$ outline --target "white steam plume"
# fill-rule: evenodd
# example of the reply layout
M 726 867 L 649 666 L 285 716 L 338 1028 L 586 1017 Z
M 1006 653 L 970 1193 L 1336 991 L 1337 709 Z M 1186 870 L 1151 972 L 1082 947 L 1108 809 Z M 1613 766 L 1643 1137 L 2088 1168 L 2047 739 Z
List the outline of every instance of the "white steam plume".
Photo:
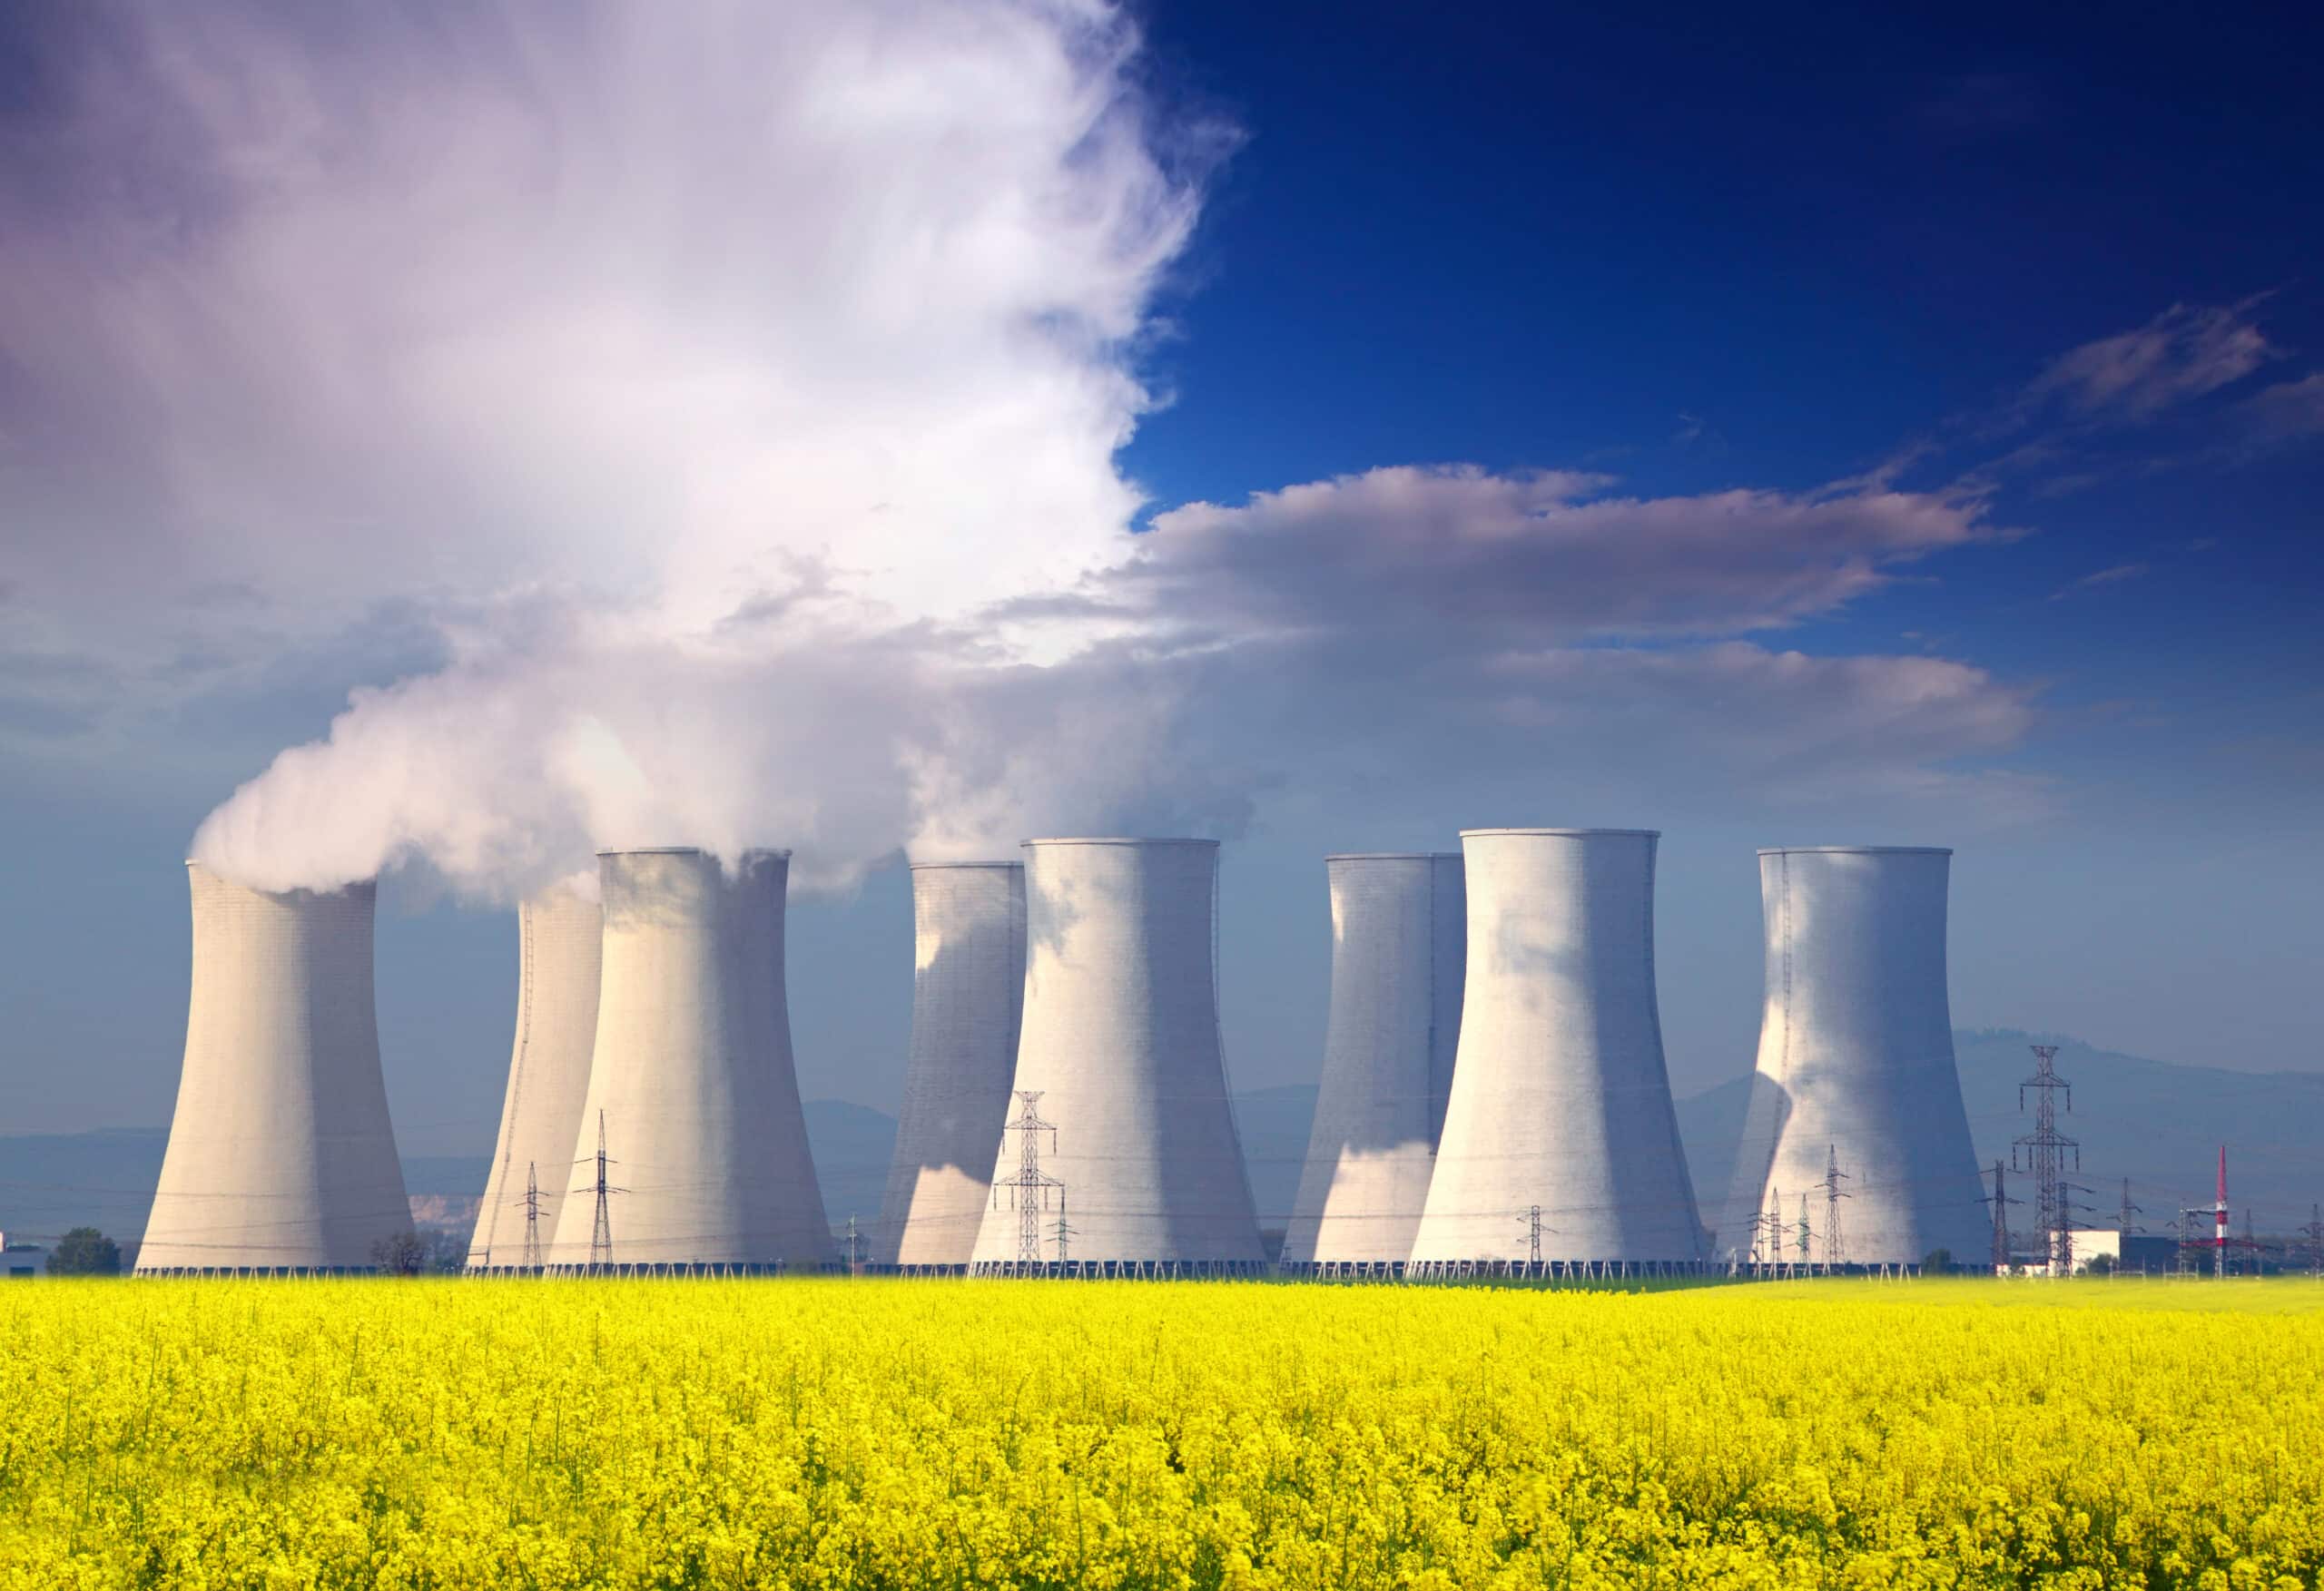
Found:
M 383 599 L 419 601 L 446 632 L 449 666 L 356 698 L 322 741 L 287 751 L 201 825 L 194 854 L 224 874 L 261 886 L 328 885 L 422 856 L 467 893 L 506 898 L 613 843 L 795 844 L 809 880 L 840 879 L 914 837 L 918 791 L 976 804 L 952 749 L 983 744 L 972 715 L 1008 703 L 1006 636 L 960 623 L 998 601 L 1069 582 L 1123 556 L 1137 496 L 1112 462 L 1149 399 L 1131 364 L 1160 277 L 1186 243 L 1198 194 L 1134 89 L 1135 31 L 1099 0 L 737 2 L 673 11 L 635 5 L 107 11 L 54 68 L 74 103 L 48 155 L 107 178 L 109 200 L 7 254 L 23 312 L 5 315 L 5 354 L 44 391 L 120 417 L 102 433 L 148 477 L 135 530 L 104 550 L 167 603 L 192 584 L 246 589 L 281 628 L 323 633 Z M 84 545 L 57 536 L 29 578 L 120 600 L 120 582 L 74 578 Z M 1011 802 L 991 799 L 982 825 L 948 817 L 942 845 L 981 849 L 1017 838 Z M 1111 723 L 1125 769 L 1168 712 Z M 92 479 L 123 462 L 65 447 L 55 468 Z

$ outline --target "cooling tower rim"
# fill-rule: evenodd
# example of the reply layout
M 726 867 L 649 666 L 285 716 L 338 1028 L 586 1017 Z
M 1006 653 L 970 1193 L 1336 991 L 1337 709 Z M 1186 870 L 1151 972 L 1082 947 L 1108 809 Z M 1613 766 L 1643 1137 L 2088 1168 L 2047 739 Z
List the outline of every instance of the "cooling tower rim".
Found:
M 660 855 L 697 856 L 708 854 L 703 848 L 688 846 L 663 846 L 659 847 L 625 847 L 598 850 L 595 854 L 600 859 L 615 857 Z M 788 848 L 748 848 L 737 853 L 738 859 L 764 858 L 789 860 L 794 853 Z
M 1027 840 L 1020 842 L 1021 849 L 1047 846 L 1095 846 L 1156 847 L 1174 846 L 1218 848 L 1221 842 L 1216 840 L 1171 837 L 1045 837 Z
M 1825 846 L 1760 847 L 1756 853 L 1761 857 L 1799 854 L 1888 855 L 1923 855 L 1949 856 L 1955 853 L 1952 847 L 1852 845 L 1829 845 Z
M 1381 860 L 1431 860 L 1461 859 L 1462 853 L 1457 850 L 1444 851 L 1402 851 L 1330 853 L 1323 859 L 1327 862 Z
M 1459 831 L 1462 839 L 1493 837 L 1531 837 L 1571 838 L 1616 837 L 1659 839 L 1662 831 L 1649 829 L 1593 828 L 1503 827 L 1464 829 Z
M 959 860 L 955 861 L 939 861 L 908 862 L 910 871 L 955 869 L 1000 869 L 1021 870 L 1024 865 L 1020 860 Z
M 285 899 L 303 896 L 324 899 L 364 890 L 376 891 L 379 881 L 377 876 L 353 879 L 332 889 L 318 889 L 303 886 L 295 886 L 288 889 L 271 890 L 241 883 L 204 864 L 199 859 L 186 858 L 182 864 L 189 870 L 198 869 L 215 881 L 260 896 Z

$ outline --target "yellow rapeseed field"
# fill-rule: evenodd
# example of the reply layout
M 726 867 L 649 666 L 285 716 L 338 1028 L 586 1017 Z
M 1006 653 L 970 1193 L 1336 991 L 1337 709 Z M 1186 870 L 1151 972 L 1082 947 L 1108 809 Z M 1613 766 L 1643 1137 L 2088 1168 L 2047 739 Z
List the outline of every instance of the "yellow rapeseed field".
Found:
M 822 1281 L 31 1282 L 0 1291 L 0 1586 L 2314 1586 L 2324 1571 L 2324 1288 L 2311 1282 L 1803 1283 L 1636 1293 L 1464 1289 Z

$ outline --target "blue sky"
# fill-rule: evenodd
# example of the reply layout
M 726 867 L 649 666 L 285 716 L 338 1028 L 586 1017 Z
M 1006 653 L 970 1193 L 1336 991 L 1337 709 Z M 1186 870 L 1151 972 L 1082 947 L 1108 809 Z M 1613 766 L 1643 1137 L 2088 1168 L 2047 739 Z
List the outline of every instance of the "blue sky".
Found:
M 1040 8 L 896 5 L 726 23 L 714 43 L 637 33 L 617 66 L 533 9 L 390 8 L 363 29 L 232 10 L 193 47 L 154 9 L 18 15 L 0 34 L 0 816 L 22 840 L 0 868 L 0 1130 L 155 1123 L 166 1116 L 182 1018 L 187 838 L 281 748 L 331 738 L 202 830 L 206 852 L 293 882 L 396 865 L 381 933 L 382 1031 L 408 1148 L 480 1148 L 497 1107 L 515 953 L 506 899 L 622 839 L 796 844 L 806 867 L 792 963 L 806 1089 L 893 1108 L 911 975 L 900 850 L 995 850 L 1015 834 L 1145 825 L 1226 837 L 1228 1047 L 1246 1085 L 1313 1078 L 1327 977 L 1324 852 L 1450 841 L 1463 824 L 1606 822 L 1664 828 L 1659 966 L 1674 1076 L 1689 1091 L 1748 1067 L 1758 1002 L 1755 844 L 1870 840 L 1955 844 L 1955 1018 L 2069 1031 L 2122 1050 L 2259 1069 L 2318 1067 L 2324 692 L 2316 503 L 2324 500 L 2324 140 L 2312 110 L 2316 24 L 2290 6 L 2224 21 L 1744 14 L 1429 16 L 1389 6 L 1154 5 L 1089 51 Z M 649 791 L 570 774 L 571 745 L 507 729 L 587 704 Z M 842 60 L 881 95 L 824 101 L 799 60 Z M 690 724 L 622 716 L 628 687 L 687 704 Z M 351 688 L 418 683 L 332 728 Z

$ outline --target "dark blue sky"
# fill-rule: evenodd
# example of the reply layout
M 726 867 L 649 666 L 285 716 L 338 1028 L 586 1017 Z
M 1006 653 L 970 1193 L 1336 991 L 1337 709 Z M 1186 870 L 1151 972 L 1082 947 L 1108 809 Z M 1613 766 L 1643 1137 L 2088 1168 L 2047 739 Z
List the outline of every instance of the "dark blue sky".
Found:
M 2273 748 L 2324 732 L 2324 643 L 2313 621 L 2323 567 L 2324 447 L 2254 439 L 2226 402 L 2324 364 L 2324 116 L 2315 101 L 2324 29 L 2312 7 L 2263 8 L 2228 19 L 1976 13 L 1551 15 L 1522 8 L 1418 19 L 1408 7 L 1181 5 L 1148 14 L 1163 90 L 1212 107 L 1247 134 L 1222 172 L 1160 361 L 1177 402 L 1146 424 L 1126 458 L 1164 505 L 1409 461 L 1604 469 L 1643 495 L 1754 485 L 1809 489 L 1927 447 L 1900 482 L 1943 484 L 2041 440 L 2062 455 L 1999 474 L 1994 515 L 2026 538 L 1960 551 L 1936 570 L 1817 620 L 1796 642 L 1828 651 L 1920 642 L 2045 685 L 2053 712 L 2024 765 L 2073 769 L 2112 821 L 2307 823 L 2279 775 L 2313 776 L 2314 757 L 2280 769 Z M 2055 358 L 2183 306 L 2243 306 L 2280 355 L 2191 409 L 2056 439 L 2045 423 L 2002 424 L 2021 391 Z M 2130 565 L 2142 572 L 2053 601 L 2077 580 Z
M 1320 858 L 1328 850 L 1447 843 L 1464 824 L 1597 822 L 1663 826 L 1659 970 L 1674 1077 L 1691 1091 L 1748 1067 L 1759 997 L 1755 844 L 1880 840 L 1956 844 L 1953 988 L 1960 1022 L 2061 1029 L 2127 1052 L 2262 1069 L 2324 1066 L 2312 970 L 2324 952 L 2324 643 L 2318 641 L 2324 490 L 2324 29 L 2313 6 L 2198 13 L 1614 11 L 1204 3 L 1144 9 L 1151 147 L 1200 188 L 1192 235 L 1157 249 L 1129 365 L 1163 398 L 1118 456 L 1176 594 L 1145 617 L 1175 640 L 1232 611 L 1244 672 L 1121 674 L 1115 698 L 1178 702 L 1150 779 L 1213 767 L 1247 791 L 1248 821 L 1210 821 L 1194 798 L 1028 804 L 1029 827 L 1096 827 L 1150 810 L 1226 834 L 1227 1040 L 1240 1084 L 1313 1078 L 1329 958 Z M 167 1113 L 183 1016 L 186 837 L 278 748 L 322 736 L 350 689 L 427 673 L 497 614 L 466 550 L 507 541 L 504 582 L 554 576 L 565 543 L 503 536 L 497 513 L 596 547 L 594 457 L 635 452 L 652 503 L 665 437 L 748 429 L 696 398 L 753 363 L 751 295 L 796 293 L 758 364 L 784 376 L 857 307 L 787 276 L 784 241 L 931 203 L 890 152 L 802 198 L 672 134 L 669 191 L 599 213 L 533 204 L 536 152 L 461 166 L 503 101 L 539 118 L 585 175 L 593 61 L 545 49 L 503 82 L 497 34 L 431 55 L 466 21 L 421 1 L 417 33 L 287 42 L 261 7 L 187 72 L 277 92 L 186 100 L 267 109 L 254 126 L 151 123 L 93 93 L 75 39 L 135 10 L 15 14 L 0 39 L 0 820 L 26 840 L 0 862 L 0 1130 L 156 1123 Z M 488 1143 L 505 1060 L 514 933 L 504 912 L 445 906 L 382 918 L 381 1017 L 399 1122 L 419 1153 Z M 910 984 L 908 900 L 896 870 L 795 907 L 793 1003 L 806 1091 L 893 1108 Z M 1038 384 L 947 342 L 943 322 L 1002 312 L 934 283 L 924 324 L 884 300 L 842 375 L 800 378 L 819 407 L 909 450 L 934 426 L 909 379 L 924 349 L 973 411 Z M 1435 572 L 1423 523 L 1470 549 L 1565 516 L 1554 493 L 1500 519 L 1437 476 L 1378 507 L 1365 472 L 1455 464 L 1521 498 L 1531 471 L 1594 476 L 1566 496 L 1604 507 L 1580 560 Z M 499 280 L 583 309 L 500 363 L 415 284 Z M 497 211 L 601 248 L 668 237 L 688 269 L 614 283 L 470 236 Z M 131 573 L 253 524 L 251 579 L 130 590 Z M 1462 717 L 1510 656 L 1533 649 L 1568 686 Z M 1063 258 L 1058 300 L 1091 313 L 1106 272 Z M 1787 536 L 1831 502 L 1857 516 L 1790 562 Z M 677 395 L 593 429 L 598 387 Z M 1344 478 L 1311 522 L 1260 495 Z M 589 488 L 544 493 L 512 463 L 547 457 Z M 936 486 L 970 503 L 1025 486 L 1004 473 Z M 782 97 L 783 75 L 734 47 L 751 95 Z M 1740 492 L 1729 545 L 1687 532 Z M 849 25 L 803 5 L 786 48 Z M 269 594 L 264 571 L 317 545 L 328 555 Z M 804 497 L 780 466 L 747 477 L 787 508 Z M 693 335 L 728 363 L 653 363 Z M 1882 539 L 1907 512 L 1938 525 L 1907 545 Z M 476 410 L 409 398 L 469 384 Z M 694 90 L 700 62 L 636 95 Z

